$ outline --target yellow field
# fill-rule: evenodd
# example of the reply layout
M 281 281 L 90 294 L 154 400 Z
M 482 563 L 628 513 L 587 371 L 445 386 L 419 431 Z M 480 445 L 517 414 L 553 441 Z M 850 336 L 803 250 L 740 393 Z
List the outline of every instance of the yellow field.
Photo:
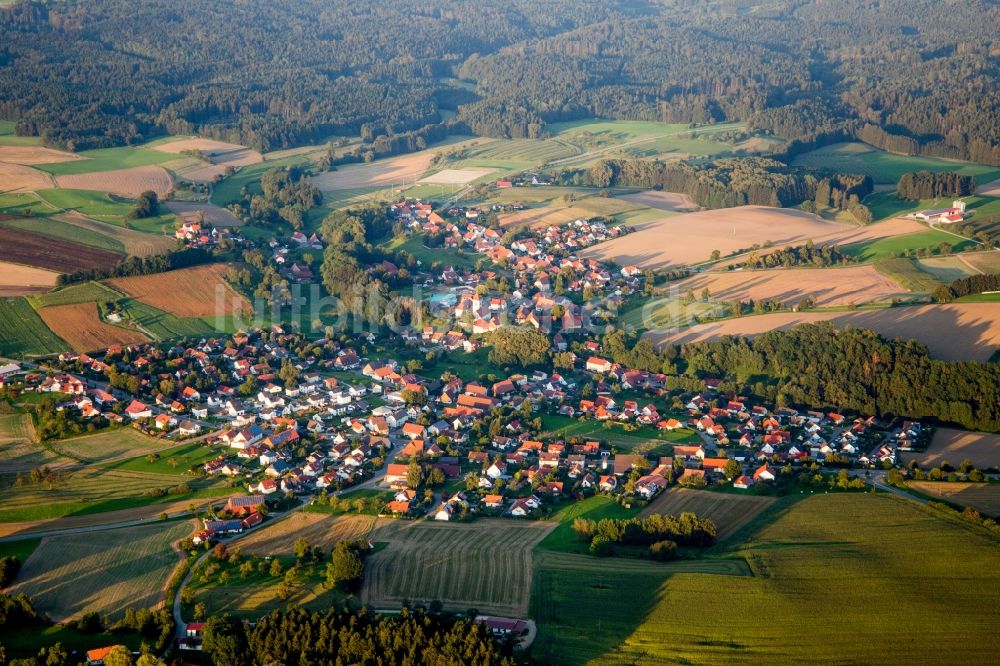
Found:
M 165 198 L 173 189 L 173 181 L 169 173 L 160 166 L 142 166 L 116 170 L 57 176 L 56 181 L 59 187 L 63 188 L 104 192 L 130 198 L 135 198 L 145 191 L 155 191 L 160 198 Z
M 135 457 L 163 449 L 165 445 L 162 441 L 146 435 L 131 427 L 123 427 L 91 435 L 58 441 L 51 445 L 54 449 L 68 456 L 87 463 L 104 462 L 125 458 Z
M 176 522 L 171 523 L 46 538 L 26 561 L 11 592 L 27 594 L 33 598 L 38 609 L 49 614 L 54 621 L 64 621 L 92 611 L 115 619 L 122 617 L 126 608 L 151 608 L 162 604 L 166 582 L 181 560 L 172 545 L 192 532 L 192 522 Z
M 908 486 L 922 493 L 946 500 L 952 503 L 973 508 L 989 516 L 1000 517 L 1000 483 L 973 483 L 959 482 L 955 483 L 923 481 L 908 481 Z
M 728 537 L 748 523 L 761 512 L 773 504 L 775 499 L 771 497 L 727 494 L 675 487 L 657 497 L 639 515 L 662 514 L 676 515 L 683 512 L 691 512 L 702 518 L 709 518 L 715 523 L 717 530 L 717 539 L 720 541 Z
M 262 556 L 275 555 L 290 555 L 294 553 L 294 541 L 300 537 L 307 539 L 312 546 L 319 546 L 325 551 L 329 551 L 338 541 L 362 539 L 376 527 L 376 518 L 372 516 L 359 515 L 334 516 L 317 513 L 305 513 L 299 512 L 272 525 L 262 528 L 240 542 L 240 547 L 245 554 Z
M 955 467 L 968 458 L 978 469 L 1000 468 L 1000 435 L 989 433 L 971 432 L 939 427 L 934 434 L 930 445 L 923 453 L 903 453 L 904 462 L 915 460 L 924 468 L 935 467 L 946 461 Z
M 100 318 L 97 303 L 89 302 L 45 307 L 38 310 L 38 314 L 52 332 L 67 342 L 73 350 L 81 352 L 90 352 L 108 347 L 115 344 L 128 345 L 145 342 L 149 339 L 140 332 L 126 329 L 103 322 Z
M 223 276 L 225 264 L 213 264 L 149 275 L 114 279 L 109 281 L 110 285 L 144 303 L 169 313 L 182 317 L 214 316 L 220 314 L 233 314 L 245 303 L 245 299 L 229 286 Z

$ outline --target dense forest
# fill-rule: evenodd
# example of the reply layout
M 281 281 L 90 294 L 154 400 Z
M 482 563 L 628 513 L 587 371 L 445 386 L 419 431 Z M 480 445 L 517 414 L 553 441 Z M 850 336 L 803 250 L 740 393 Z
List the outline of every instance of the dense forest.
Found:
M 982 293 L 993 293 L 1000 292 L 1000 274 L 980 274 L 956 279 L 947 285 L 943 285 L 935 291 L 935 299 L 940 302 L 949 302 L 957 298 Z
M 935 173 L 924 171 L 904 173 L 897 183 L 897 196 L 903 199 L 918 200 L 955 196 L 960 197 L 974 194 L 976 187 L 976 180 L 974 176 L 964 175 L 957 173 Z
M 784 158 L 823 144 L 855 138 L 894 152 L 954 157 L 1000 165 L 1000 88 L 995 60 L 1000 33 L 1000 8 L 994 1 L 862 0 L 823 3 L 788 0 L 753 6 L 742 0 L 572 0 L 487 2 L 483 0 L 407 0 L 355 3 L 344 0 L 301 0 L 293 4 L 207 0 L 190 0 L 181 7 L 168 0 L 69 0 L 57 3 L 22 0 L 0 11 L 0 85 L 7 93 L 0 102 L 0 118 L 17 121 L 18 133 L 41 135 L 48 144 L 78 149 L 135 142 L 161 132 L 194 133 L 270 148 L 320 141 L 334 134 L 363 135 L 367 143 L 346 159 L 411 150 L 452 132 L 525 138 L 545 135 L 547 123 L 592 116 L 691 123 L 739 120 L 789 141 Z

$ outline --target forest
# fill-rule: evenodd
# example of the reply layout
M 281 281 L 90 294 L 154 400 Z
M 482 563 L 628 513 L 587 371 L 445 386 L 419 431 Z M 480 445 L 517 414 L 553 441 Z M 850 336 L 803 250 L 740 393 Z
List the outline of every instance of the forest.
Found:
M 135 143 L 165 132 L 202 135 L 272 149 L 326 140 L 332 135 L 360 136 L 366 141 L 344 161 L 416 149 L 452 133 L 518 138 L 546 136 L 551 122 L 593 117 L 688 123 L 746 121 L 750 128 L 786 139 L 782 159 L 827 143 L 857 139 L 893 152 L 960 158 L 1000 166 L 1000 89 L 995 61 L 1000 20 L 1000 7 L 989 0 L 943 3 L 932 0 L 844 0 L 836 4 L 789 0 L 749 7 L 743 0 L 553 0 L 546 3 L 437 0 L 355 3 L 344 0 L 302 0 L 293 4 L 191 0 L 181 8 L 168 0 L 74 0 L 56 3 L 22 0 L 0 10 L 0 86 L 9 93 L 0 100 L 0 118 L 15 121 L 18 134 L 41 136 L 47 145 L 78 149 Z
M 897 194 L 899 198 L 917 201 L 927 199 L 946 197 L 961 197 L 973 194 L 976 188 L 976 177 L 952 172 L 936 173 L 924 171 L 906 173 L 901 176 L 897 185 Z

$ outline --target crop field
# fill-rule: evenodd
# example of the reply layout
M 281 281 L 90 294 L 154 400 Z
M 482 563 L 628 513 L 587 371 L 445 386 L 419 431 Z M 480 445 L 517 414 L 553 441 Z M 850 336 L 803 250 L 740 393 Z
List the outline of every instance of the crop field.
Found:
M 908 300 L 921 300 L 921 294 L 928 298 L 941 283 L 933 273 L 923 270 L 916 260 L 901 257 L 882 260 L 873 264 L 876 270 L 881 274 L 895 281 L 905 289 L 913 293 Z
M 724 335 L 739 335 L 752 337 L 771 330 L 785 330 L 799 324 L 830 320 L 835 326 L 871 329 L 888 338 L 914 339 L 926 345 L 932 356 L 944 360 L 965 360 L 988 361 L 1000 344 L 1000 303 L 960 303 L 889 308 L 864 311 L 785 312 L 751 316 L 695 325 L 681 330 L 662 333 L 652 331 L 646 334 L 656 344 L 664 343 L 681 344 L 717 338 Z
M 123 304 L 124 309 L 129 318 L 158 339 L 165 340 L 190 336 L 201 336 L 214 332 L 214 328 L 204 320 L 196 317 L 179 317 L 132 299 L 127 299 Z
M 719 250 L 723 256 L 770 241 L 775 244 L 802 242 L 848 229 L 847 225 L 824 220 L 817 216 L 800 211 L 756 206 L 712 210 L 673 216 L 635 225 L 635 231 L 625 236 L 602 243 L 582 251 L 580 255 L 601 260 L 613 260 L 620 264 L 656 269 L 708 261 L 713 250 Z
M 7 297 L 28 295 L 47 291 L 56 285 L 59 273 L 31 266 L 0 261 L 0 297 Z
M 34 430 L 31 418 L 28 414 L 13 413 L 9 414 L 0 414 L 0 472 L 24 470 L 40 465 L 52 463 L 60 459 L 58 455 L 34 442 Z
M 805 298 L 812 298 L 819 307 L 890 301 L 893 297 L 903 295 L 904 290 L 893 280 L 881 274 L 871 266 L 849 266 L 833 268 L 797 268 L 751 271 L 704 272 L 672 284 L 681 293 L 692 291 L 697 296 L 708 288 L 712 299 L 723 301 L 774 299 L 790 305 L 796 305 Z
M 140 455 L 108 464 L 110 468 L 143 473 L 158 474 L 189 475 L 192 466 L 202 464 L 218 456 L 220 451 L 207 445 L 201 440 L 169 447 L 155 450 L 159 457 L 154 460 L 149 460 L 146 455 Z
M 435 153 L 432 148 L 422 151 L 376 161 L 369 164 L 347 165 L 339 168 L 335 171 L 320 173 L 312 178 L 315 185 L 323 192 L 377 186 L 401 185 L 407 182 L 416 182 L 430 166 Z
M 109 284 L 141 302 L 179 317 L 202 317 L 220 314 L 233 314 L 246 304 L 245 299 L 229 286 L 222 275 L 226 265 L 212 264 L 149 275 L 121 278 L 110 280 Z
M 842 251 L 849 256 L 855 257 L 863 261 L 875 261 L 895 257 L 907 252 L 923 249 L 937 249 L 943 244 L 949 244 L 955 252 L 976 244 L 974 241 L 965 240 L 935 229 L 928 229 L 914 233 L 906 234 L 870 241 L 843 245 Z
M 718 541 L 725 540 L 756 517 L 776 501 L 773 497 L 728 494 L 675 487 L 657 497 L 641 512 L 639 516 L 645 516 L 653 513 L 675 515 L 685 512 L 695 513 L 698 517 L 711 519 L 716 524 Z
M 76 160 L 81 158 L 75 154 L 40 146 L 26 145 L 0 145 L 0 162 L 27 165 L 33 165 Z
M 29 354 L 47 354 L 66 349 L 66 344 L 52 333 L 24 297 L 12 299 L 0 299 L 0 353 L 10 356 L 16 356 L 22 353 Z
M 1000 273 L 1000 252 L 992 251 L 987 252 L 965 253 L 960 257 L 963 262 L 967 264 L 978 272 L 987 273 Z
M 659 210 L 678 212 L 700 208 L 687 194 L 651 190 L 634 194 L 620 195 L 620 199 L 643 206 Z
M 958 279 L 970 276 L 979 273 L 971 264 L 966 256 L 960 255 L 953 255 L 944 257 L 932 257 L 910 260 L 919 269 L 931 275 L 941 282 L 946 284 Z
M 9 193 L 27 192 L 52 187 L 52 179 L 48 174 L 28 166 L 4 162 L 0 162 L 0 192 Z
M 387 547 L 368 558 L 361 598 L 374 608 L 397 608 L 404 599 L 425 604 L 439 599 L 447 609 L 462 610 L 475 608 L 483 612 L 521 618 L 527 614 L 532 579 L 532 549 L 553 526 L 542 523 L 517 523 L 505 520 L 484 520 L 471 524 L 435 524 L 431 522 L 399 521 L 375 532 L 370 538 L 376 542 L 387 541 Z
M 38 308 L 60 305 L 83 303 L 92 303 L 100 301 L 113 301 L 123 298 L 121 294 L 101 283 L 90 281 L 75 284 L 61 288 L 33 298 L 32 301 Z
M 173 543 L 189 535 L 193 526 L 188 521 L 164 524 L 45 538 L 24 565 L 12 590 L 32 596 L 38 609 L 48 613 L 55 621 L 63 621 L 92 611 L 118 619 L 123 615 L 126 607 L 151 608 L 162 603 L 166 584 L 172 572 L 179 565 L 179 555 L 173 550 Z
M 882 151 L 866 144 L 853 142 L 830 145 L 798 156 L 794 161 L 793 165 L 823 168 L 848 173 L 860 173 L 870 176 L 876 184 L 896 184 L 903 173 L 922 170 L 934 172 L 953 172 L 976 176 L 978 182 L 984 183 L 1000 177 L 1000 172 L 997 168 L 960 161 L 929 157 L 899 155 Z
M 503 228 L 520 227 L 527 227 L 533 229 L 543 229 L 549 226 L 557 226 L 581 219 L 587 220 L 595 215 L 589 208 L 570 204 L 551 204 L 540 207 L 526 208 L 522 210 L 510 213 L 503 213 L 498 216 Z
M 4 193 L 0 192 L 0 215 L 11 217 L 18 217 L 24 214 L 25 209 L 29 209 L 40 214 L 47 214 L 53 212 L 58 212 L 58 209 L 42 202 L 36 193 Z
M 68 273 L 98 267 L 103 268 L 114 266 L 124 255 L 120 253 L 16 229 L 0 226 L 0 260 Z
M 866 494 L 820 494 L 792 505 L 743 543 L 723 544 L 717 554 L 723 558 L 746 557 L 755 576 L 676 571 L 684 562 L 662 564 L 660 570 L 626 571 L 613 559 L 580 559 L 580 571 L 543 562 L 536 578 L 533 604 L 539 623 L 539 636 L 531 655 L 540 661 L 557 658 L 567 664 L 756 663 L 927 663 L 944 656 L 961 664 L 988 660 L 1000 645 L 995 629 L 1000 592 L 1000 572 L 995 568 L 997 537 L 897 497 Z M 719 560 L 702 558 L 693 564 L 707 564 Z M 897 640 L 905 629 L 906 641 Z
M 160 235 L 167 233 L 173 234 L 174 215 L 168 211 L 155 217 L 131 220 L 127 218 L 134 207 L 131 201 L 113 196 L 107 193 L 87 190 L 63 189 L 38 190 L 38 195 L 46 204 L 69 212 L 74 211 L 84 216 L 124 228 L 129 228 L 136 231 Z
M 185 221 L 194 221 L 200 212 L 204 221 L 216 227 L 230 227 L 239 226 L 244 223 L 229 210 L 212 204 L 185 202 L 177 202 L 171 201 L 166 204 L 167 208 L 181 219 Z
M 971 460 L 976 467 L 982 469 L 995 468 L 1000 469 L 1000 435 L 990 433 L 972 432 L 938 427 L 934 434 L 930 446 L 922 453 L 904 453 L 903 457 L 907 464 L 914 459 L 924 468 L 937 466 L 946 461 L 956 468 L 963 460 Z
M 131 168 L 162 164 L 176 158 L 172 155 L 144 146 L 130 146 L 124 147 L 88 150 L 76 154 L 80 159 L 69 161 L 38 165 L 41 169 L 56 176 L 84 174 L 106 171 L 113 171 Z
M 489 168 L 470 168 L 466 169 L 444 169 L 422 178 L 417 182 L 431 184 L 460 185 L 464 185 L 486 176 L 494 172 L 494 170 Z
M 107 235 L 79 226 L 62 221 L 54 216 L 34 216 L 30 218 L 17 218 L 0 220 L 0 226 L 8 227 L 39 234 L 57 239 L 81 244 L 118 253 L 125 254 L 125 247 L 121 242 Z
M 98 191 L 135 199 L 144 191 L 155 191 L 162 200 L 173 190 L 173 181 L 169 173 L 161 167 L 150 165 L 101 172 L 58 175 L 55 182 L 62 188 Z
M 156 150 L 177 155 L 185 151 L 198 150 L 208 158 L 209 163 L 197 161 L 190 167 L 179 170 L 177 174 L 186 180 L 194 182 L 212 182 L 218 177 L 224 175 L 227 167 L 237 168 L 261 163 L 264 157 L 258 152 L 240 145 L 202 138 L 190 138 L 156 143 L 150 147 Z
M 272 525 L 264 527 L 240 541 L 240 547 L 243 553 L 248 555 L 269 556 L 294 555 L 294 541 L 300 537 L 304 538 L 313 546 L 318 546 L 329 552 L 338 541 L 362 539 L 371 534 L 376 527 L 376 517 L 367 515 L 351 515 L 335 516 L 318 513 L 298 512 Z
M 131 427 L 121 427 L 104 431 L 100 433 L 76 438 L 60 440 L 51 444 L 54 450 L 66 456 L 85 463 L 107 462 L 115 459 L 139 456 L 152 452 L 161 452 L 164 448 L 163 442 L 143 434 Z
M 943 482 L 925 481 L 908 481 L 907 486 L 923 494 L 944 500 L 954 504 L 975 509 L 986 515 L 996 517 L 1000 516 L 1000 483 Z
M 172 237 L 153 234 L 126 228 L 90 218 L 76 211 L 65 212 L 52 218 L 68 225 L 72 225 L 88 232 L 87 236 L 93 239 L 97 236 L 109 238 L 126 253 L 132 256 L 145 257 L 160 254 L 165 254 L 177 248 L 178 242 Z
M 97 306 L 94 302 L 43 307 L 37 312 L 50 330 L 67 342 L 74 351 L 87 352 L 105 348 L 114 344 L 129 345 L 148 341 L 147 337 L 139 332 L 108 324 L 101 320 Z
M 981 182 L 977 188 L 975 193 L 978 195 L 991 197 L 1000 198 L 1000 178 L 987 182 Z

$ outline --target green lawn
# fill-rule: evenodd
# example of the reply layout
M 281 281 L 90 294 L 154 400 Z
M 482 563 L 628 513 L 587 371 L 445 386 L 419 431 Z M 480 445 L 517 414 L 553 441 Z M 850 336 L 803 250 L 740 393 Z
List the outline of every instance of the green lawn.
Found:
M 558 526 L 537 545 L 538 549 L 572 553 L 588 553 L 588 544 L 578 539 L 572 528 L 573 521 L 580 517 L 592 520 L 629 518 L 637 514 L 638 509 L 627 509 L 618 504 L 614 499 L 603 495 L 594 495 L 583 500 L 563 504 L 548 518 L 559 522 Z
M 21 354 L 51 354 L 67 349 L 68 345 L 50 331 L 24 297 L 9 299 L 0 299 L 0 354 L 16 357 Z
M 577 418 L 554 414 L 542 414 L 543 429 L 550 435 L 560 437 L 575 437 L 605 440 L 618 450 L 642 452 L 648 455 L 669 455 L 672 451 L 672 443 L 688 443 L 700 441 L 697 434 L 685 428 L 672 431 L 662 431 L 650 426 L 640 426 L 632 430 L 625 430 L 624 424 L 586 419 L 582 421 Z
M 115 170 L 143 166 L 160 164 L 178 159 L 176 155 L 152 149 L 142 146 L 99 149 L 81 152 L 77 154 L 87 159 L 37 165 L 36 168 L 54 175 L 71 175 Z
M 148 460 L 146 456 L 141 456 L 110 464 L 108 468 L 155 474 L 175 474 L 182 475 L 188 473 L 192 466 L 202 464 L 218 456 L 220 452 L 201 443 L 184 444 L 157 452 L 158 458 L 153 461 Z
M 892 258 L 910 251 L 925 249 L 935 250 L 943 243 L 949 243 L 954 251 L 959 251 L 976 244 L 972 241 L 968 241 L 934 229 L 842 246 L 842 251 L 849 256 L 868 262 Z
M 1000 177 L 1000 169 L 968 162 L 928 157 L 898 155 L 880 150 L 862 143 L 842 143 L 828 146 L 800 155 L 794 160 L 793 165 L 836 170 L 841 172 L 865 174 L 871 176 L 876 184 L 896 184 L 901 176 L 907 172 L 924 170 L 934 172 L 953 172 L 976 176 L 977 183 L 986 183 Z
M 628 570 L 614 559 L 582 559 L 576 569 L 559 556 L 549 563 L 542 557 L 534 582 L 533 609 L 540 631 L 532 656 L 542 662 L 620 664 L 847 663 L 976 663 L 989 660 L 1000 645 L 1000 636 L 995 632 L 1000 596 L 1000 572 L 995 565 L 1000 540 L 986 531 L 891 495 L 817 494 L 771 515 L 774 522 L 758 524 L 745 542 L 720 545 L 692 564 L 706 564 L 705 572 L 682 571 L 681 562 Z M 734 558 L 745 558 L 754 576 L 712 574 L 709 564 L 735 564 Z
M 393 238 L 381 247 L 390 252 L 403 251 L 408 252 L 421 262 L 421 269 L 428 271 L 433 263 L 440 262 L 442 266 L 450 265 L 458 270 L 474 268 L 475 264 L 485 256 L 475 253 L 443 248 L 428 248 L 423 244 L 424 234 L 414 234 L 416 235 Z
M 124 245 L 118 240 L 94 231 L 46 217 L 40 216 L 34 216 L 30 218 L 22 218 L 10 220 L 4 220 L 0 225 L 32 232 L 62 240 L 70 241 L 90 246 L 122 253 L 126 252 Z

